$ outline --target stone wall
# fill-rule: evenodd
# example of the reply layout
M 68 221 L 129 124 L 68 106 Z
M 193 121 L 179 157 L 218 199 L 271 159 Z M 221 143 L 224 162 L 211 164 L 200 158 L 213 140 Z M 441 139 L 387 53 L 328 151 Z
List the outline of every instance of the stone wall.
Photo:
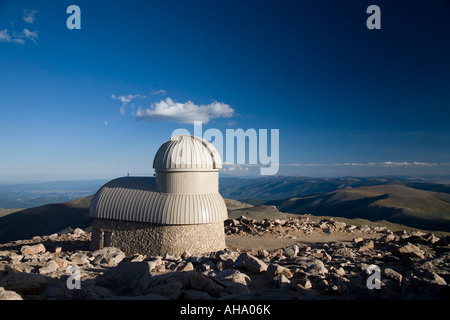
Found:
M 193 254 L 199 254 L 212 251 L 219 251 L 226 247 L 225 241 L 224 226 L 223 222 L 207 224 L 189 225 L 162 225 L 128 221 L 124 221 L 105 219 L 94 219 L 92 231 L 91 250 L 101 249 L 105 246 L 110 246 L 119 248 L 128 255 L 132 255 L 136 253 L 152 256 L 163 255 L 167 253 L 171 255 L 180 255 L 186 251 L 188 251 Z M 110 233 L 110 243 L 105 243 L 108 237 L 108 233 Z

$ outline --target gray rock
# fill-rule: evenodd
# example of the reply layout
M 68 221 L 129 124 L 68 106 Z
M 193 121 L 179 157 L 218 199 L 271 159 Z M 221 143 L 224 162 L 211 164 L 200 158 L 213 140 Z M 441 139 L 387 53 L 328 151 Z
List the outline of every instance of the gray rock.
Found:
M 73 299 L 76 300 L 97 300 L 115 297 L 115 294 L 110 290 L 106 288 L 99 286 L 93 285 L 89 285 L 91 286 L 82 286 L 81 289 L 77 290 L 73 290 Z
M 363 241 L 360 245 L 358 250 L 361 251 L 366 251 L 374 248 L 374 241 L 372 240 L 365 240 L 367 241 Z
M 308 290 L 312 288 L 312 285 L 310 281 L 307 277 L 305 277 L 297 280 L 297 284 L 299 288 Z
M 0 287 L 0 300 L 23 300 L 22 296 L 19 294 L 13 291 L 9 291 L 4 289 L 5 288 Z
M 283 275 L 284 274 L 278 274 L 274 279 L 274 284 L 275 288 L 278 288 L 282 290 L 288 290 L 290 287 L 290 280 Z
M 113 247 L 106 247 L 99 250 L 94 251 L 92 255 L 94 257 L 93 264 L 105 264 L 109 266 L 115 266 L 119 264 L 125 257 L 125 255 L 120 249 Z
M 207 292 L 210 296 L 217 297 L 225 288 L 208 277 L 202 274 L 195 271 L 189 271 L 187 272 L 176 272 L 164 274 L 154 278 L 150 283 L 150 287 L 154 288 L 153 287 L 170 283 L 171 282 L 178 282 L 181 284 L 181 288 L 185 290 L 191 289 L 203 291 Z
M 177 281 L 172 281 L 165 284 L 163 284 L 149 288 L 146 293 L 147 294 L 152 294 L 159 295 L 165 297 L 170 300 L 177 300 L 181 296 L 182 290 L 182 286 L 181 282 Z
M 149 265 L 146 261 L 141 262 L 122 262 L 117 266 L 109 270 L 102 275 L 97 277 L 96 282 L 97 285 L 107 288 L 117 295 L 142 295 L 146 290 L 149 284 L 151 276 L 150 274 Z
M 41 243 L 38 244 L 30 246 L 26 245 L 21 247 L 20 251 L 23 256 L 28 255 L 34 255 L 40 253 L 44 253 L 46 250 L 45 246 Z
M 178 264 L 177 271 L 190 271 L 194 270 L 194 267 L 192 263 L 190 262 L 182 262 L 179 266 Z
M 293 262 L 298 265 L 304 269 L 309 273 L 312 275 L 323 275 L 327 273 L 328 273 L 328 271 L 324 264 L 321 260 L 315 258 L 303 257 L 296 257 Z
M 39 273 L 44 275 L 46 274 L 50 274 L 54 272 L 59 268 L 59 264 L 55 261 L 51 260 L 47 262 L 43 267 L 39 269 Z
M 249 276 L 237 270 L 230 269 L 226 269 L 214 275 L 214 279 L 225 282 L 232 282 L 242 284 L 247 286 L 250 285 L 251 281 Z
M 393 280 L 394 280 L 400 284 L 402 281 L 403 276 L 398 272 L 390 268 L 385 268 L 383 274 L 384 272 L 384 276 L 385 276 Z
M 80 228 L 75 228 L 77 229 L 73 230 L 72 234 L 76 236 L 79 236 L 85 234 L 85 231 Z
M 284 249 L 284 255 L 288 257 L 293 257 L 297 256 L 297 255 L 299 251 L 299 247 L 297 245 L 293 244 L 288 246 Z
M 261 273 L 266 271 L 267 269 L 267 265 L 261 260 L 245 252 L 246 253 L 242 253 L 236 260 L 235 263 L 235 267 L 245 269 L 253 273 Z
M 415 245 L 412 244 L 408 242 L 407 244 L 397 249 L 399 255 L 406 257 L 415 258 L 424 259 L 425 255 L 425 252 Z
M 293 277 L 293 275 L 289 268 L 284 267 L 276 264 L 270 264 L 267 269 L 267 276 L 269 279 L 273 279 L 276 275 L 283 275 L 287 278 L 289 279 Z
M 391 242 L 396 240 L 396 236 L 393 234 L 388 234 L 384 236 L 378 241 L 385 242 Z
M 32 274 L 20 272 L 13 272 L 8 274 L 4 277 L 0 279 L 0 287 L 3 287 L 7 290 L 11 290 L 20 293 L 27 294 L 31 294 L 38 295 L 45 291 L 47 287 L 49 282 L 48 278 L 42 275 L 38 274 Z

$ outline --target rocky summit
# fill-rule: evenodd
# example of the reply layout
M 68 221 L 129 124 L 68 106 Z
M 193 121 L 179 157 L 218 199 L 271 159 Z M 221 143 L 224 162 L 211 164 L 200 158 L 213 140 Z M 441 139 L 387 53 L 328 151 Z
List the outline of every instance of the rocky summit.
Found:
M 46 236 L 38 236 L 28 240 L 19 240 L 0 245 L 0 300 L 203 300 L 220 299 L 224 300 L 283 299 L 366 299 L 370 300 L 421 299 L 450 299 L 450 236 L 437 237 L 431 233 L 398 231 L 392 232 L 384 227 L 352 226 L 332 219 L 313 222 L 306 218 L 292 219 L 271 219 L 257 220 L 241 217 L 227 220 L 224 225 L 228 243 L 234 243 L 223 250 L 196 256 L 186 252 L 179 256 L 145 256 L 137 252 L 132 256 L 127 256 L 117 248 L 109 247 L 92 252 L 89 248 L 91 234 L 89 229 L 68 229 Z M 286 238 L 290 240 L 284 247 L 264 248 L 264 244 L 278 238 Z M 235 244 L 243 243 L 249 238 L 258 239 L 263 249 L 246 248 Z M 311 241 L 311 235 L 323 236 L 328 241 Z

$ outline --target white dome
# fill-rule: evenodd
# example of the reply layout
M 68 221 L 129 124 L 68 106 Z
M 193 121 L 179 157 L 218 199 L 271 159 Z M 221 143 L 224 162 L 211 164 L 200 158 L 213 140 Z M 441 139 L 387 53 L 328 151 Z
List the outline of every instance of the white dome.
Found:
M 222 168 L 222 162 L 219 154 L 214 146 L 206 140 L 190 135 L 177 135 L 168 140 L 160 147 L 155 156 L 153 164 L 153 168 L 157 171 L 176 171 L 180 170 L 185 171 L 202 171 L 217 170 Z

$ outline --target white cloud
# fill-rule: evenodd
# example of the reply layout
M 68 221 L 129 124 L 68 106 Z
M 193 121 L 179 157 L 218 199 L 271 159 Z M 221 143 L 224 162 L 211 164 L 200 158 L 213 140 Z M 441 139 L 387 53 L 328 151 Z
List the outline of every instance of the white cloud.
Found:
M 215 101 L 213 103 L 206 105 L 195 105 L 193 102 L 189 101 L 185 103 L 176 103 L 169 97 L 157 103 L 152 104 L 150 108 L 143 110 L 140 108 L 135 114 L 136 118 L 141 120 L 154 121 L 174 122 L 181 123 L 192 123 L 195 121 L 201 121 L 206 124 L 213 118 L 228 118 L 233 115 L 234 111 L 230 106 L 224 103 Z
M 14 43 L 19 44 L 25 44 L 25 41 L 19 37 L 15 36 L 15 35 L 12 37 L 7 29 L 3 29 L 5 30 L 0 30 L 0 42 Z
M 34 23 L 35 19 L 35 15 L 39 12 L 33 9 L 31 10 L 24 9 L 24 13 L 23 20 L 26 22 L 31 24 Z
M 113 99 L 120 100 L 122 103 L 122 107 L 121 105 L 120 112 L 121 114 L 125 114 L 125 110 L 128 104 L 133 100 L 137 98 L 145 98 L 147 97 L 138 94 L 134 95 L 117 96 L 114 94 L 110 96 Z
M 28 39 L 34 42 L 35 43 L 37 43 L 36 40 L 37 39 L 39 38 L 38 33 L 38 31 L 29 31 L 29 30 L 25 28 L 23 31 L 23 36 Z
M 165 95 L 166 93 L 166 91 L 162 89 L 155 91 L 153 91 L 149 94 L 154 95 Z
M 108 121 L 104 121 L 104 125 L 107 126 L 109 125 L 109 122 Z

